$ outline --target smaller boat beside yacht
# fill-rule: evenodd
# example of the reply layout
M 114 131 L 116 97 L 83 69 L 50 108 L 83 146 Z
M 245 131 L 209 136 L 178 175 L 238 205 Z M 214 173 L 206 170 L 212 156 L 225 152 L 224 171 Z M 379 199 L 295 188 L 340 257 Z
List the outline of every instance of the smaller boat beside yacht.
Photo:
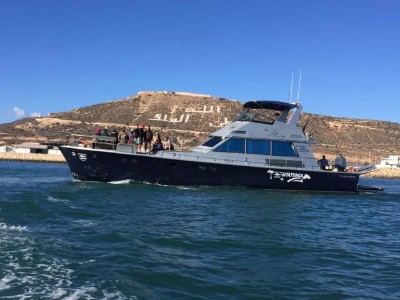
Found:
M 353 193 L 364 191 L 366 187 L 359 188 L 359 172 L 337 172 L 322 170 L 315 157 L 310 146 L 314 141 L 310 140 L 298 124 L 302 110 L 302 104 L 263 100 L 246 102 L 236 120 L 211 134 L 205 142 L 189 151 L 158 151 L 154 153 L 138 153 L 135 145 L 116 143 L 115 138 L 107 137 L 102 141 L 96 136 L 84 138 L 85 143 L 79 142 L 61 146 L 60 149 L 66 160 L 75 179 L 89 181 L 100 181 L 105 182 L 126 180 L 167 185 L 194 186 L 200 185 L 207 186 L 225 185 L 230 186 L 243 186 L 263 189 L 293 191 L 307 191 Z M 93 141 L 87 142 L 92 137 Z

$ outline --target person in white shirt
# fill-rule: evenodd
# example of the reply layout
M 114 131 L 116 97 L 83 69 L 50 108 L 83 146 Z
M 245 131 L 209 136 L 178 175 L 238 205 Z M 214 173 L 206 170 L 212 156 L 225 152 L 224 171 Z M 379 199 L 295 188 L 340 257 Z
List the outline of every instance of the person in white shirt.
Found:
M 169 150 L 174 150 L 174 147 L 170 139 L 168 138 L 170 137 L 167 137 L 165 138 L 164 149 Z

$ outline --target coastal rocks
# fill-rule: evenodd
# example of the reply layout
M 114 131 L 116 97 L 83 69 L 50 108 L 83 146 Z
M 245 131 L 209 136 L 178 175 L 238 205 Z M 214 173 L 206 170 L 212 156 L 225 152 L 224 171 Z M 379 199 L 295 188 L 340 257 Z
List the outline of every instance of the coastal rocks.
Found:
M 396 179 L 400 179 L 400 169 L 393 169 L 387 168 L 384 168 L 380 169 L 376 169 L 370 172 L 363 175 L 362 174 L 363 177 L 374 178 Z

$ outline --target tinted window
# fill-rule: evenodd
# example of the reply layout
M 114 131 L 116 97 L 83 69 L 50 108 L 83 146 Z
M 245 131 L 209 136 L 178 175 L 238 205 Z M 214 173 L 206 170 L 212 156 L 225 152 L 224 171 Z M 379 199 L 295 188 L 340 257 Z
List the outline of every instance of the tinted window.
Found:
M 291 143 L 287 142 L 283 142 L 273 141 L 272 144 L 272 155 L 281 156 L 298 156 Z
M 254 140 L 247 140 L 246 149 L 246 153 L 251 154 L 256 154 L 269 155 L 270 153 L 270 141 Z
M 203 146 L 209 147 L 213 147 L 217 144 L 222 140 L 221 137 L 214 136 L 212 137 L 204 143 L 203 142 Z
M 216 151 L 220 152 L 239 153 L 244 153 L 245 147 L 245 141 L 246 140 L 242 139 L 231 138 L 227 140 L 214 151 Z

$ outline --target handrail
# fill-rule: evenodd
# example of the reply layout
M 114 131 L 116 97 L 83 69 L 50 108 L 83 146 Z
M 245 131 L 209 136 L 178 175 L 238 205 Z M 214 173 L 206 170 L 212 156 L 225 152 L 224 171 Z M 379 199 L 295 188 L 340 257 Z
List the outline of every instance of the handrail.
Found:
M 91 139 L 102 142 L 110 142 L 115 143 L 116 141 L 116 137 L 105 136 L 99 135 L 94 135 L 76 134 L 71 134 L 72 137 L 73 135 L 74 140 L 78 140 L 82 138 L 87 139 Z
M 271 158 L 267 159 L 263 162 L 259 161 L 253 161 L 243 157 L 239 158 L 216 157 L 196 155 L 190 155 L 183 153 L 167 151 L 161 151 L 161 157 L 170 157 L 176 159 L 180 159 L 193 160 L 207 162 L 221 162 L 225 164 L 240 165 L 259 166 L 268 167 L 288 167 L 298 169 L 302 169 L 306 166 L 305 162 L 309 160 L 314 160 L 310 158 L 301 158 L 301 160 L 298 160 L 299 164 L 297 165 L 290 164 L 291 161 L 286 158 L 281 160 L 286 163 L 278 165 L 271 164 Z M 310 165 L 309 167 L 313 170 L 320 170 L 320 167 Z

